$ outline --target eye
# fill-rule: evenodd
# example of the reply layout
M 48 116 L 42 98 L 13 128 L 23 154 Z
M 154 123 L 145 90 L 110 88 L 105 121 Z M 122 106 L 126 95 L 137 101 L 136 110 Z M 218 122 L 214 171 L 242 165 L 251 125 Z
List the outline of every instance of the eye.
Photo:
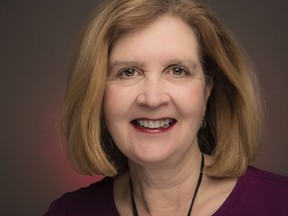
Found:
M 180 76 L 180 77 L 187 76 L 190 74 L 188 70 L 182 67 L 178 66 L 174 66 L 172 67 L 171 67 L 170 71 L 172 75 L 177 76 L 177 77 Z
M 131 68 L 128 68 L 121 70 L 119 74 L 119 77 L 122 78 L 127 78 L 135 76 L 137 72 L 135 69 Z

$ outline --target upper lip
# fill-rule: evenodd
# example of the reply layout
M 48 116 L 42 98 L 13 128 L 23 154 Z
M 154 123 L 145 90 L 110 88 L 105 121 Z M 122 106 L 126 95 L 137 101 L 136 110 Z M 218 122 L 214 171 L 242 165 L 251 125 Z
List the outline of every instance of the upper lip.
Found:
M 138 117 L 140 118 L 135 118 L 130 121 L 132 122 L 138 120 L 142 120 L 155 121 L 168 120 L 166 119 L 171 120 L 175 120 L 176 122 L 176 119 L 172 117 L 162 117 L 156 118 L 142 117 Z
M 175 119 L 171 117 L 166 117 L 154 118 L 140 117 L 139 118 L 135 118 L 131 121 L 136 120 L 149 120 L 153 121 L 162 120 L 171 119 Z

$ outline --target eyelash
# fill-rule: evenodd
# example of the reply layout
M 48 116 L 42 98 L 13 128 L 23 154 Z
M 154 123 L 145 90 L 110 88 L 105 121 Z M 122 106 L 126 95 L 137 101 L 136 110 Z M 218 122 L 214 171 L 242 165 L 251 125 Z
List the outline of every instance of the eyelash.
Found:
M 140 73 L 138 69 L 132 68 L 125 68 L 121 70 L 120 70 L 118 74 L 118 77 L 122 79 L 128 79 L 134 77 L 136 73 Z M 133 74 L 128 75 L 127 72 L 132 72 L 133 70 Z
M 181 78 L 186 77 L 191 75 L 190 71 L 186 68 L 182 66 L 174 65 L 170 65 L 169 67 L 168 65 L 166 72 L 177 78 Z M 141 70 L 137 68 L 129 67 L 130 68 L 125 68 L 119 71 L 119 72 L 117 75 L 118 78 L 123 79 L 129 79 L 134 77 L 135 75 L 140 74 L 141 74 Z M 176 74 L 174 73 L 175 69 L 178 70 L 180 70 L 180 74 Z M 129 73 L 134 73 L 132 74 L 127 74 Z
M 172 65 L 172 67 L 171 65 L 168 71 L 171 72 L 172 75 L 176 77 L 181 77 L 179 78 L 183 77 L 186 77 L 191 75 L 190 71 L 186 68 L 181 66 L 176 65 Z M 173 73 L 175 69 L 180 70 L 181 72 L 181 74 L 175 74 Z

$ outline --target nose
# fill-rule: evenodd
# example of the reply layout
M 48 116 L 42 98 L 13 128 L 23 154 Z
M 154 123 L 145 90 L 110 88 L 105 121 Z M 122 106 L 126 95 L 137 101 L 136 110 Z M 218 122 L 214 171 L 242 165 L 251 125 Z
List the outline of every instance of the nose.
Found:
M 143 106 L 145 106 L 151 109 L 155 109 L 159 107 L 167 105 L 170 101 L 171 99 L 169 94 L 165 85 L 161 80 L 161 77 L 160 79 L 150 80 L 146 80 L 140 94 L 138 95 L 137 100 L 137 104 Z

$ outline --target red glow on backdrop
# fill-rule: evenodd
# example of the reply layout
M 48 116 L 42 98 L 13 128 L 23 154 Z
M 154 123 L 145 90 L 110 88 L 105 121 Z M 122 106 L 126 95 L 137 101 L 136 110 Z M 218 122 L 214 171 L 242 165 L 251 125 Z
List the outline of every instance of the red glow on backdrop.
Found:
M 49 104 L 49 108 L 46 106 L 45 110 L 43 110 L 42 118 L 45 117 L 41 121 L 45 122 L 45 124 L 42 124 L 42 130 L 47 134 L 51 134 L 47 144 L 42 149 L 42 154 L 47 167 L 49 167 L 49 171 L 54 183 L 54 187 L 52 188 L 57 188 L 57 190 L 63 190 L 63 192 L 74 190 L 80 187 L 84 187 L 103 178 L 102 176 L 90 176 L 81 174 L 76 172 L 68 161 L 65 151 L 60 144 L 57 137 L 56 128 L 56 124 L 58 117 L 60 108 L 63 102 L 63 98 L 55 98 L 54 102 Z

